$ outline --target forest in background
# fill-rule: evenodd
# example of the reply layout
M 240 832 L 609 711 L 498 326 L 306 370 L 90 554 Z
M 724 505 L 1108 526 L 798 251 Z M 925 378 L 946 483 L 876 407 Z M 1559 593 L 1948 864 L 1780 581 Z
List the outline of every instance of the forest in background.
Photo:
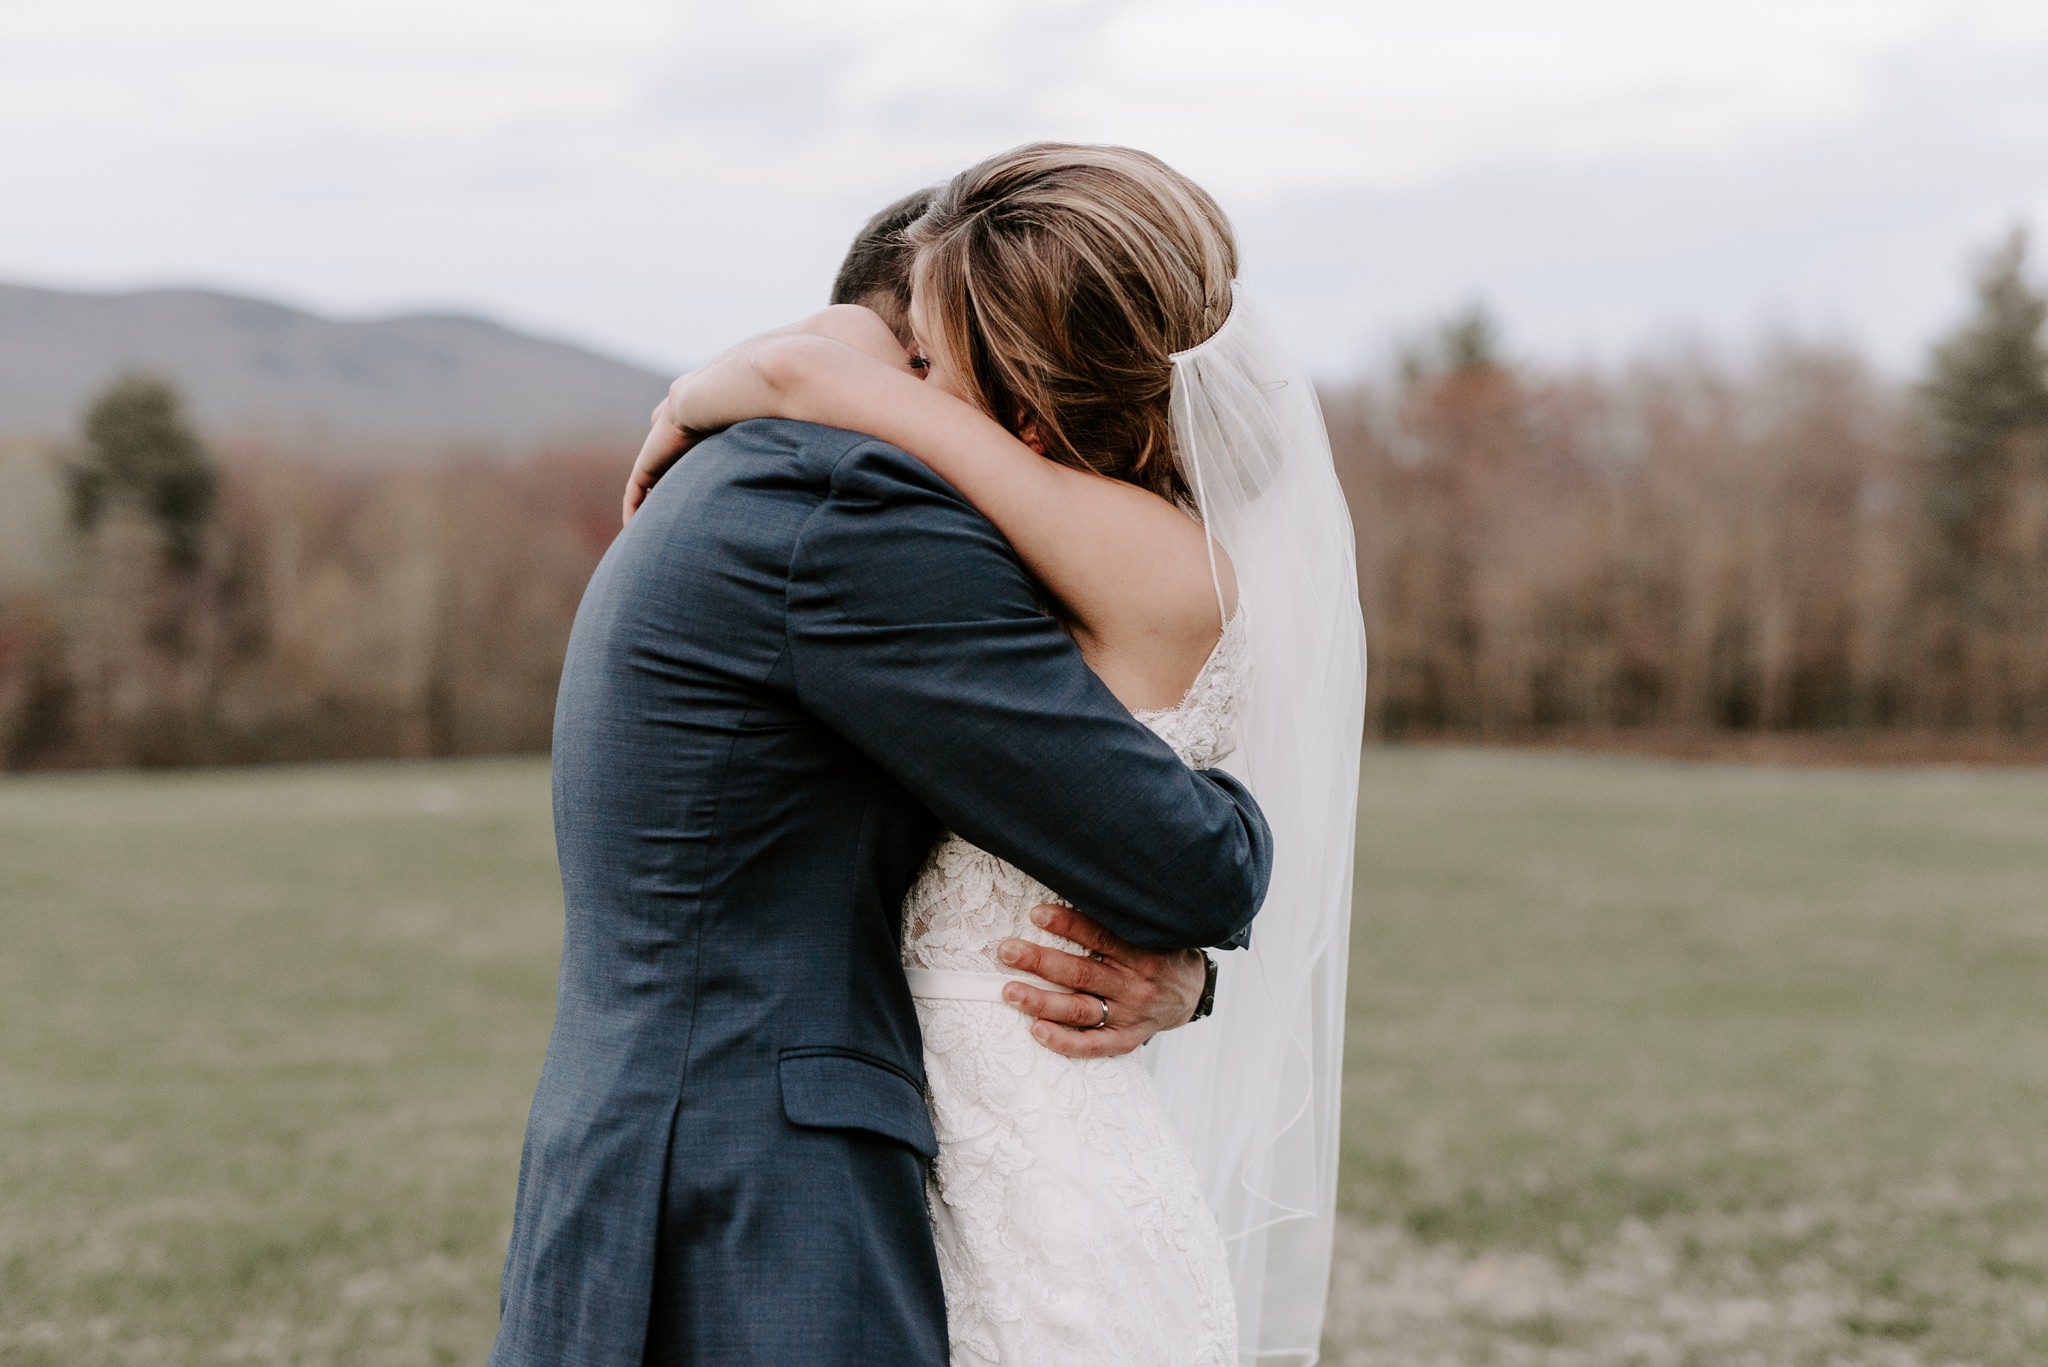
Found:
M 1851 350 L 1786 339 L 1736 367 L 1703 353 L 1648 359 L 1611 371 L 1551 370 L 1506 359 L 1484 312 L 1470 311 L 1406 354 L 1394 379 L 1325 387 L 1324 409 L 1355 525 L 1370 657 L 1369 730 L 1380 737 L 1620 743 L 1749 736 L 1921 737 L 2017 755 L 2048 738 L 2048 300 L 2027 276 L 2025 239 L 2016 233 L 1980 265 L 1974 314 L 1931 352 L 1925 375 L 1909 386 L 1883 381 Z M 15 769 L 509 753 L 545 749 L 567 629 L 587 577 L 613 533 L 630 449 L 561 447 L 510 463 L 465 456 L 420 469 L 319 465 L 270 444 L 201 439 L 164 383 L 130 375 L 99 396 L 73 444 L 0 447 L 0 767 Z

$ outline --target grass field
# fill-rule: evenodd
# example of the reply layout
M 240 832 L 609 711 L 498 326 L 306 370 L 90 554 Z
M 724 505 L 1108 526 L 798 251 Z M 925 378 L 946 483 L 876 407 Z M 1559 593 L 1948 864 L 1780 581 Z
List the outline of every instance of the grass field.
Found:
M 1345 1211 L 1329 1344 L 1333 1361 L 1377 1367 L 2034 1364 L 2048 1362 L 2048 773 L 1751 770 L 1584 757 L 1426 750 L 1373 752 L 1364 794 L 1349 1063 Z M 478 1364 L 489 1340 L 521 1123 L 549 1023 L 559 913 L 543 766 L 513 762 L 0 781 L 0 1364 Z

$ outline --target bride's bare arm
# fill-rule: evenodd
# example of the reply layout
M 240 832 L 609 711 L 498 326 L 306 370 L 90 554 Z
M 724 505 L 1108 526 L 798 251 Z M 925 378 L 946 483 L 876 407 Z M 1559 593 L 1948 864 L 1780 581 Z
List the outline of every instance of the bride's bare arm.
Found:
M 757 338 L 676 382 L 664 408 L 677 437 L 674 454 L 643 452 L 641 466 L 666 466 L 698 436 L 750 418 L 776 417 L 827 424 L 867 433 L 908 451 L 942 476 L 1002 530 L 1028 568 L 1060 602 L 1085 645 L 1108 640 L 1197 665 L 1220 627 L 1206 539 L 1198 524 L 1167 502 L 1135 486 L 1050 462 L 970 405 L 917 379 L 909 366 L 884 359 L 900 349 L 884 324 L 864 310 L 833 309 L 790 330 Z M 1216 562 L 1227 602 L 1234 603 L 1234 582 L 1219 549 Z M 650 487 L 660 470 L 636 467 L 635 482 Z
M 800 334 L 842 342 L 885 366 L 912 376 L 916 373 L 909 356 L 890 330 L 873 311 L 859 306 L 832 306 L 799 322 L 758 336 L 730 349 L 699 370 L 683 376 L 671 385 L 671 394 L 653 409 L 649 432 L 630 474 L 623 499 L 622 523 L 629 523 L 653 486 L 699 437 L 748 417 L 779 416 L 766 411 L 749 411 L 718 425 L 686 432 L 673 418 L 672 395 L 708 370 L 720 375 L 736 370 L 743 371 L 753 353 L 778 339 Z

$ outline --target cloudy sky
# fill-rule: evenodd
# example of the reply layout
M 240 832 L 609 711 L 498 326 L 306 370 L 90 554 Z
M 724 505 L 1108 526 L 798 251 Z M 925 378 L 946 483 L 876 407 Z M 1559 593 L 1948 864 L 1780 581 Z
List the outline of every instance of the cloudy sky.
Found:
M 0 0 L 0 279 L 78 287 L 205 283 L 350 315 L 419 309 L 478 311 L 669 368 L 818 303 L 848 236 L 878 204 L 999 148 L 1037 137 L 1130 142 L 1160 153 L 1210 186 L 1240 223 L 1250 279 L 1290 318 L 1319 370 L 1378 363 L 1396 340 L 1470 299 L 1486 300 L 1522 354 L 1565 361 L 1695 336 L 1738 347 L 1776 328 L 1852 339 L 1901 374 L 1964 305 L 1964 263 L 2013 221 L 2048 230 L 2048 4 L 2035 0 L 1432 0 L 1396 5 L 1366 0 L 964 0 L 916 5 L 888 0 L 362 0 L 318 5 L 259 0 Z

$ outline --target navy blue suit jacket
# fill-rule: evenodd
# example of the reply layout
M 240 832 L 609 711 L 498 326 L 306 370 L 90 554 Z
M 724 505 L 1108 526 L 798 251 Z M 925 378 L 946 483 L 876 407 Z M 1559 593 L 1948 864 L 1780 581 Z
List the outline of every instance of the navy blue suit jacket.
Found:
M 567 915 L 556 1021 L 527 1128 L 493 1367 L 635 1367 L 639 1364 L 930 1364 L 947 1361 L 943 1301 L 924 1208 L 924 1170 L 937 1148 L 924 1103 L 920 1037 L 899 959 L 901 898 L 942 826 L 1019 865 L 1130 942 L 1156 948 L 1220 944 L 1244 929 L 1264 895 L 1271 836 L 1245 790 L 1221 772 L 1192 772 L 1116 702 L 1049 616 L 1004 538 L 945 482 L 897 449 L 850 431 L 758 420 L 706 441 L 660 483 L 594 573 L 575 622 L 558 695 L 553 798 Z

